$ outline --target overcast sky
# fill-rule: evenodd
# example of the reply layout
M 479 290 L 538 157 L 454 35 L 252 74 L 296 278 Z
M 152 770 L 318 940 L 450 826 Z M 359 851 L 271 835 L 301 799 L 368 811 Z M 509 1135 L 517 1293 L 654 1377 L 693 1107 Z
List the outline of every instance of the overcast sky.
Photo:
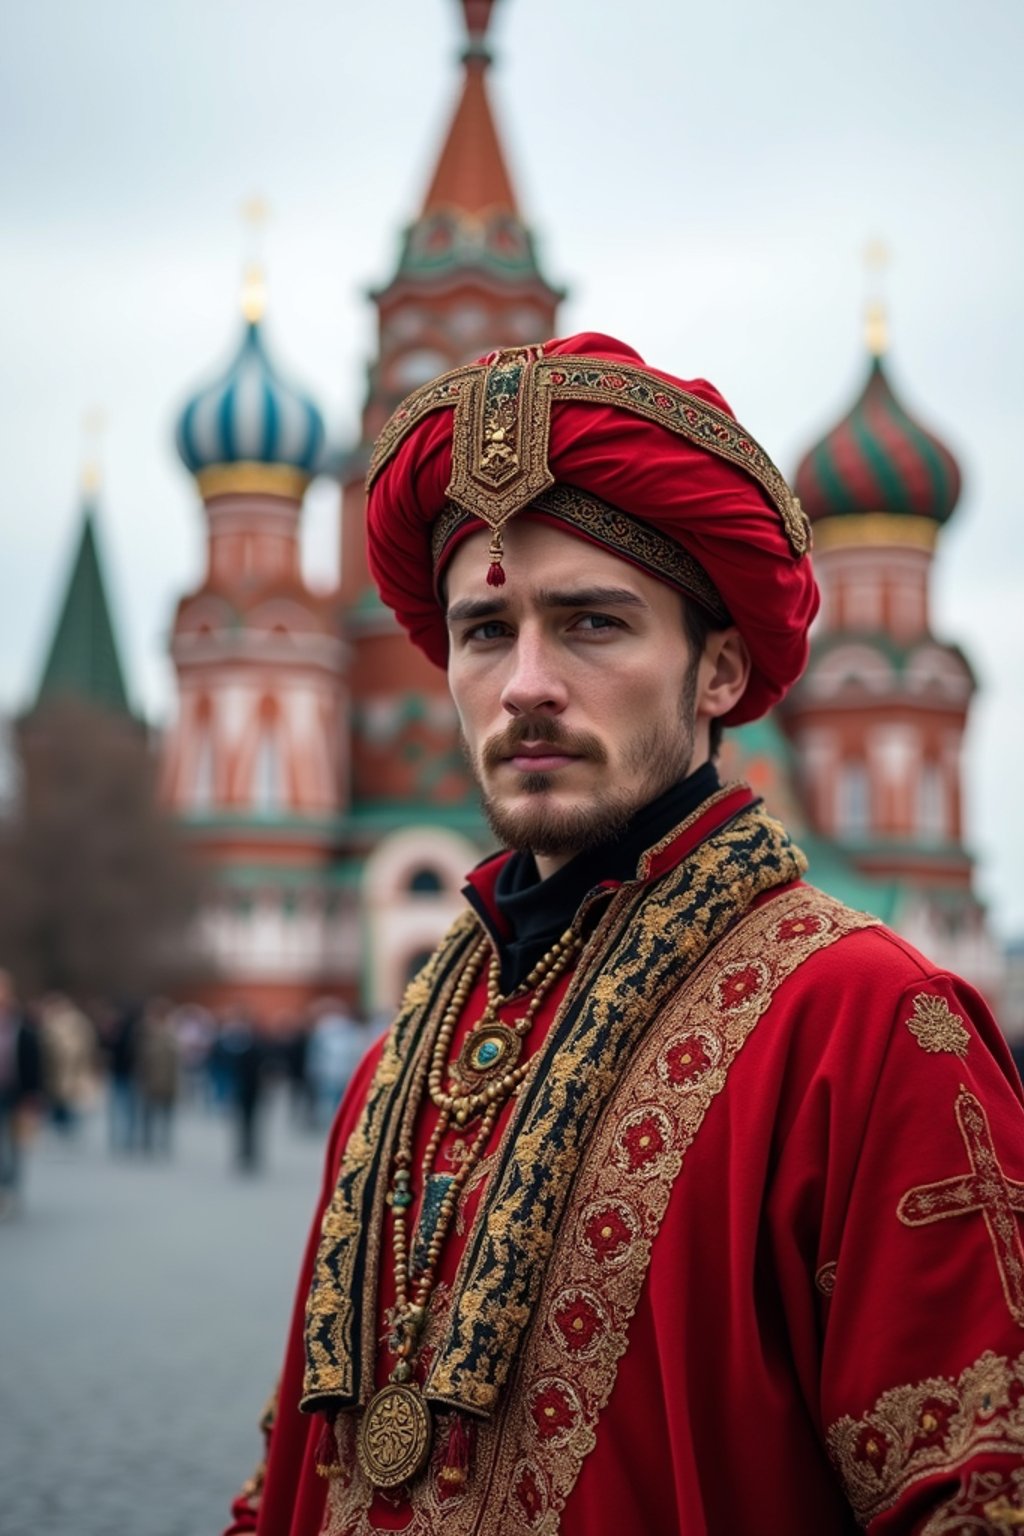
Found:
M 1024 754 L 1024 488 L 1018 462 L 1024 387 L 1024 95 L 1020 88 L 1024 19 L 1021 0 L 772 0 L 699 5 L 665 0 L 498 0 L 492 92 L 524 210 L 537 233 L 547 276 L 570 287 L 561 329 L 597 328 L 621 335 L 658 367 L 712 379 L 785 470 L 844 411 L 863 381 L 864 245 L 873 237 L 890 245 L 891 378 L 906 405 L 950 444 L 965 470 L 965 494 L 937 554 L 934 628 L 966 649 L 984 688 L 971 717 L 966 765 L 969 841 L 979 860 L 979 886 L 1003 934 L 1024 932 L 1024 801 L 1015 788 Z M 159 722 L 174 701 L 165 643 L 175 601 L 201 574 L 201 524 L 194 488 L 173 452 L 173 420 L 189 390 L 224 364 L 237 342 L 239 275 L 247 247 L 238 209 L 255 192 L 273 209 L 264 240 L 270 282 L 269 339 L 279 363 L 317 396 L 336 443 L 353 434 L 374 330 L 366 290 L 392 274 L 399 230 L 420 200 L 457 89 L 460 24 L 455 0 L 0 0 L 0 398 L 6 483 L 0 510 L 0 711 L 23 705 L 36 683 L 77 530 L 83 413 L 95 403 L 106 410 L 100 530 L 133 697 Z M 307 502 L 306 566 L 324 586 L 336 577 L 336 496 L 320 483 Z

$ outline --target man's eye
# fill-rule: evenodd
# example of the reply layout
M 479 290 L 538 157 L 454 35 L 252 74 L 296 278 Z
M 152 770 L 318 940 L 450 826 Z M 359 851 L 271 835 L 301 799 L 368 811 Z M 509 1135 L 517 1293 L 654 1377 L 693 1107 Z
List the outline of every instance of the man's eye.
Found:
M 593 632 L 607 630 L 621 627 L 620 621 L 609 615 L 595 613 L 581 615 L 575 621 L 573 627 Z
M 507 626 L 499 620 L 489 620 L 473 626 L 464 632 L 464 641 L 488 641 L 503 637 L 507 632 Z

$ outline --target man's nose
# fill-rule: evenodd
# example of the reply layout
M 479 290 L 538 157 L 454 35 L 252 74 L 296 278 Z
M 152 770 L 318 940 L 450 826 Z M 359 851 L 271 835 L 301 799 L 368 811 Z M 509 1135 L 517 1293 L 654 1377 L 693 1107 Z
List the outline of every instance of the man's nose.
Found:
M 554 647 L 542 636 L 524 629 L 517 637 L 512 658 L 512 670 L 502 690 L 501 701 L 503 708 L 511 715 L 541 711 L 556 714 L 565 709 L 568 700 L 565 685 L 557 665 Z

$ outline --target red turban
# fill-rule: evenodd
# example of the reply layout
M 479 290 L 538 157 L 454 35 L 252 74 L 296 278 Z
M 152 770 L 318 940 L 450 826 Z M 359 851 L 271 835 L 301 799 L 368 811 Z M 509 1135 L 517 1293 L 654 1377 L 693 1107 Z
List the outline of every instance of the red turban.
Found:
M 757 442 L 741 428 L 718 392 L 704 380 L 684 381 L 646 366 L 635 351 L 608 336 L 588 333 L 534 347 L 505 350 L 445 375 L 415 391 L 398 407 L 376 442 L 368 477 L 368 546 L 370 567 L 382 597 L 419 647 L 440 667 L 447 661 L 447 630 L 435 578 L 461 537 L 486 525 L 492 532 L 490 579 L 501 583 L 501 527 L 518 512 L 551 517 L 687 592 L 720 618 L 727 614 L 747 642 L 753 665 L 748 688 L 723 723 L 735 725 L 757 718 L 782 697 L 807 664 L 809 627 L 820 600 L 809 561 L 810 526 L 782 476 Z M 598 512 L 578 519 L 558 503 L 572 501 L 571 486 Z

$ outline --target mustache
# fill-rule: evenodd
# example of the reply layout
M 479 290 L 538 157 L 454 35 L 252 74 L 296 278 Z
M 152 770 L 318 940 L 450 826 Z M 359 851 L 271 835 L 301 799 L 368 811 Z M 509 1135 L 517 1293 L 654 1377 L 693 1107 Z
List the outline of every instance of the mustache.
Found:
M 607 763 L 607 752 L 599 739 L 586 733 L 568 731 L 549 715 L 521 715 L 516 717 L 500 735 L 491 738 L 484 745 L 481 752 L 482 765 L 488 769 L 494 769 L 526 742 L 533 744 L 542 743 L 556 748 L 570 755 L 590 760 L 598 764 Z

